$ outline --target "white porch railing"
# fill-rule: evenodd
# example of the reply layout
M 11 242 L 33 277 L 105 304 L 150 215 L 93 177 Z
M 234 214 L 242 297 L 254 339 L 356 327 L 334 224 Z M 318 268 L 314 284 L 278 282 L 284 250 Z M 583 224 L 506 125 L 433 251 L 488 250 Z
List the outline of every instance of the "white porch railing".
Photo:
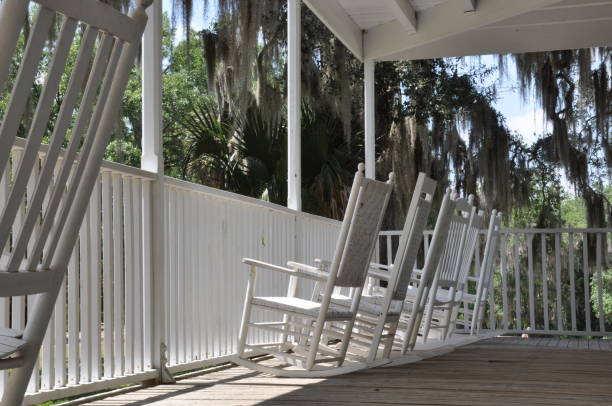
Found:
M 495 271 L 485 319 L 487 328 L 513 333 L 584 336 L 612 336 L 612 328 L 609 313 L 607 321 L 603 298 L 612 296 L 612 228 L 594 229 L 504 229 L 501 233 Z M 401 231 L 386 231 L 381 233 L 380 241 L 384 251 L 383 261 L 393 257 Z M 472 272 L 480 268 L 485 234 L 484 230 L 474 252 Z M 427 230 L 417 266 L 421 266 L 424 256 L 427 251 L 432 232 Z
M 235 352 L 247 273 L 239 260 L 246 256 L 281 264 L 292 258 L 311 264 L 316 257 L 331 258 L 340 222 L 298 212 L 259 200 L 169 178 L 163 178 L 166 204 L 164 219 L 154 218 L 151 209 L 152 187 L 157 178 L 149 172 L 105 161 L 94 192 L 59 300 L 41 351 L 40 360 L 29 388 L 27 400 L 31 404 L 144 381 L 158 376 L 152 365 L 153 344 L 150 332 L 156 324 L 153 311 L 152 230 L 155 221 L 163 222 L 165 249 L 164 284 L 166 293 L 164 333 L 170 372 L 183 371 L 222 362 Z M 493 293 L 490 298 L 488 327 L 523 333 L 529 325 L 532 333 L 580 335 L 610 335 L 603 317 L 592 319 L 591 286 L 584 280 L 601 279 L 611 263 L 612 229 L 597 230 L 505 230 L 501 242 Z M 0 298 L 0 327 L 20 328 L 24 325 L 31 298 Z M 258 279 L 258 290 L 263 294 L 283 294 L 287 284 L 284 276 L 263 272 Z M 382 232 L 380 245 L 387 247 L 380 260 L 391 257 L 399 231 Z M 20 139 L 13 149 L 12 168 L 16 168 L 24 141 Z M 10 185 L 0 183 L 0 210 L 4 203 Z M 592 250 L 583 248 L 584 234 L 593 239 Z M 599 282 L 594 297 L 603 297 L 607 292 Z M 541 235 L 545 235 L 545 255 L 541 254 Z M 302 285 L 301 295 L 307 297 L 310 287 Z M 546 270 L 546 284 L 542 284 L 542 269 Z M 430 235 L 427 231 L 424 246 L 426 251 Z M 264 332 L 253 340 L 267 339 Z M 34 176 L 30 182 L 32 189 L 37 180 Z M 479 267 L 479 256 L 475 256 L 475 265 Z M 478 252 L 485 246 L 479 241 Z M 4 376 L 0 375 L 1 391 Z
M 152 278 L 151 231 L 154 218 L 151 211 L 152 184 L 157 178 L 149 172 L 105 161 L 70 264 L 67 278 L 63 285 L 26 398 L 28 403 L 37 403 L 143 381 L 158 376 L 152 368 L 152 326 L 155 322 L 152 310 Z M 247 272 L 240 259 L 247 256 L 282 264 L 291 258 L 312 264 L 315 257 L 330 257 L 333 253 L 340 222 L 299 212 L 258 200 L 166 177 L 164 181 L 167 202 L 164 223 L 166 247 L 165 286 L 167 291 L 165 340 L 170 371 L 177 372 L 222 362 L 235 351 Z M 27 309 L 33 298 L 16 297 L 0 299 L 0 327 L 23 328 L 27 316 Z M 284 294 L 287 283 L 286 277 L 263 271 L 258 278 L 258 291 L 264 294 Z M 20 138 L 12 151 L 12 169 L 16 170 L 24 143 Z M 10 186 L 4 183 L 0 185 L 0 210 L 8 194 Z M 310 286 L 302 285 L 301 294 L 307 295 Z M 0 393 L 3 387 L 4 373 L 0 373 Z M 38 178 L 33 177 L 30 182 L 33 189 Z M 263 334 L 253 339 L 265 340 Z M 23 211 L 27 206 L 27 198 L 23 203 Z M 39 156 L 44 159 L 44 147 Z

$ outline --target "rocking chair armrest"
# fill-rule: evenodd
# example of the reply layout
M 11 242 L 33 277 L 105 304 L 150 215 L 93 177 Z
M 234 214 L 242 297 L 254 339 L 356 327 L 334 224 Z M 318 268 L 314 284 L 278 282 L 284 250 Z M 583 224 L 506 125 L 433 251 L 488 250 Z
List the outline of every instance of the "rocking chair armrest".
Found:
M 312 275 L 301 272 L 295 270 L 272 264 L 248 258 L 243 258 L 242 262 L 253 267 L 287 274 L 293 276 L 300 277 L 317 281 L 326 281 L 327 278 L 323 279 L 319 276 Z
M 319 268 L 305 264 L 299 263 L 292 261 L 288 261 L 287 266 L 302 275 L 307 275 L 319 281 L 327 281 L 329 274 L 323 271 Z
M 317 269 L 321 271 L 329 271 L 332 262 L 330 261 L 318 258 L 317 257 L 314 261 L 317 266 Z
M 368 277 L 372 277 L 372 278 L 385 281 L 389 281 L 389 272 L 382 272 L 378 270 L 374 269 L 370 269 L 368 272 Z
M 468 281 L 477 282 L 479 282 L 480 278 L 479 277 L 469 276 L 467 278 Z
M 371 269 L 378 270 L 376 269 L 388 270 L 390 269 L 392 265 L 381 264 L 379 263 L 371 262 L 370 265 L 370 269 Z

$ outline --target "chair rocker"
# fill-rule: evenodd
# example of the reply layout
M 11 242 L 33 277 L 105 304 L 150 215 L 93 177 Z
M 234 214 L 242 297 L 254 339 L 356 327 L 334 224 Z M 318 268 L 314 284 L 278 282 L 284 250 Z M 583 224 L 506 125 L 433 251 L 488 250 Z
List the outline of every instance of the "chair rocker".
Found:
M 278 376 L 301 377 L 319 377 L 336 375 L 367 367 L 365 363 L 355 362 L 343 366 L 371 258 L 393 186 L 393 173 L 387 183 L 364 178 L 364 165 L 360 164 L 353 183 L 347 207 L 338 238 L 334 255 L 328 270 L 290 261 L 286 268 L 246 258 L 242 261 L 248 265 L 250 271 L 240 332 L 237 355 L 231 361 L 254 370 Z M 258 270 L 274 271 L 290 275 L 287 295 L 282 297 L 261 297 L 255 295 L 255 284 Z M 279 340 L 272 343 L 252 345 L 246 342 L 250 329 L 261 329 L 278 333 Z M 279 366 L 266 366 L 248 359 L 247 350 L 259 350 L 272 355 L 284 364 Z M 331 299 L 335 288 L 349 288 L 355 291 L 350 308 L 334 305 Z M 315 290 L 310 300 L 295 297 L 299 278 L 317 282 Z M 268 313 L 283 314 L 283 321 L 253 322 L 252 308 L 263 309 Z M 324 339 L 328 337 L 341 337 L 337 348 L 332 348 Z
M 0 124 L 0 178 L 8 192 L 0 213 L 0 267 L 0 298 L 33 296 L 34 302 L 28 306 L 24 330 L 21 325 L 0 329 L 0 370 L 9 370 L 1 405 L 6 406 L 21 405 L 79 232 L 121 104 L 124 91 L 140 45 L 140 39 L 147 21 L 145 9 L 153 0 L 139 0 L 136 8 L 127 16 L 109 6 L 94 0 L 38 0 L 37 16 L 29 34 L 16 78 L 9 80 L 9 69 L 31 2 L 23 0 L 4 0 L 0 7 L 0 88 L 11 93 Z M 47 39 L 55 21 L 61 22 L 61 31 L 53 43 L 54 49 L 31 123 L 26 129 L 27 137 L 24 149 L 17 154 L 11 152 L 35 81 L 42 75 L 38 68 Z M 73 69 L 66 68 L 70 49 L 75 37 L 81 41 Z M 41 141 L 51 127 L 48 147 L 41 158 Z M 61 98 L 57 98 L 63 76 L 70 78 Z M 28 186 L 35 170 L 41 172 L 32 190 Z M 55 101 L 61 100 L 57 117 L 50 115 Z M 62 146 L 67 139 L 68 148 L 62 152 Z

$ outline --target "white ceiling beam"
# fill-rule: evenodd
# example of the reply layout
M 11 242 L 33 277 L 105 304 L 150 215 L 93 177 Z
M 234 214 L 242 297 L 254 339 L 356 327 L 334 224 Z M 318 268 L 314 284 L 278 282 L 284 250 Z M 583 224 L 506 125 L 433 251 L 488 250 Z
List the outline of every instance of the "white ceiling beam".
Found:
M 612 3 L 596 3 L 579 7 L 559 7 L 551 7 L 533 11 L 527 14 L 511 18 L 487 26 L 484 28 L 517 27 L 522 26 L 548 24 L 562 24 L 585 21 L 588 21 L 612 18 Z
M 501 54 L 552 51 L 557 50 L 612 46 L 612 19 L 602 19 L 594 21 L 583 21 L 564 24 L 551 24 L 493 28 L 469 31 L 462 34 L 418 47 L 394 55 L 390 55 L 384 60 L 410 60 L 494 54 Z
M 468 13 L 476 11 L 477 5 L 477 0 L 464 0 L 464 13 Z
M 304 0 L 304 2 L 311 10 L 330 30 L 358 59 L 363 60 L 363 32 L 360 28 L 347 13 L 343 7 L 339 4 L 337 0 Z
M 401 24 L 397 21 L 392 21 L 370 29 L 365 33 L 363 54 L 365 59 L 388 60 L 390 55 L 394 55 L 431 43 L 478 28 L 544 7 L 557 3 L 561 0 L 479 0 L 477 13 L 464 13 L 464 5 L 462 1 L 448 1 L 436 6 L 419 12 L 419 29 L 416 33 L 408 35 Z
M 417 19 L 416 12 L 408 0 L 391 0 L 391 5 L 395 12 L 397 20 L 400 22 L 407 32 L 411 33 L 415 33 L 417 30 Z

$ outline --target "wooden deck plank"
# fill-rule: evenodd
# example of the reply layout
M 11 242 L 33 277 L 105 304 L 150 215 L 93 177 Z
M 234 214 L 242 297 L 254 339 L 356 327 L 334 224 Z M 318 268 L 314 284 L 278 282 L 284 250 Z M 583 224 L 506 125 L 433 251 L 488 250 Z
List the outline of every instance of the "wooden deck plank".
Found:
M 174 385 L 160 385 L 90 403 L 90 406 L 133 406 L 156 405 L 173 406 L 304 405 L 311 404 L 319 406 L 344 405 L 491 405 L 493 398 L 496 405 L 547 405 L 608 404 L 612 395 L 612 351 L 596 352 L 568 348 L 573 340 L 552 340 L 557 347 L 545 347 L 535 344 L 544 340 L 495 338 L 460 348 L 449 354 L 402 366 L 372 369 L 342 376 L 324 379 L 275 378 L 237 367 L 185 379 Z

